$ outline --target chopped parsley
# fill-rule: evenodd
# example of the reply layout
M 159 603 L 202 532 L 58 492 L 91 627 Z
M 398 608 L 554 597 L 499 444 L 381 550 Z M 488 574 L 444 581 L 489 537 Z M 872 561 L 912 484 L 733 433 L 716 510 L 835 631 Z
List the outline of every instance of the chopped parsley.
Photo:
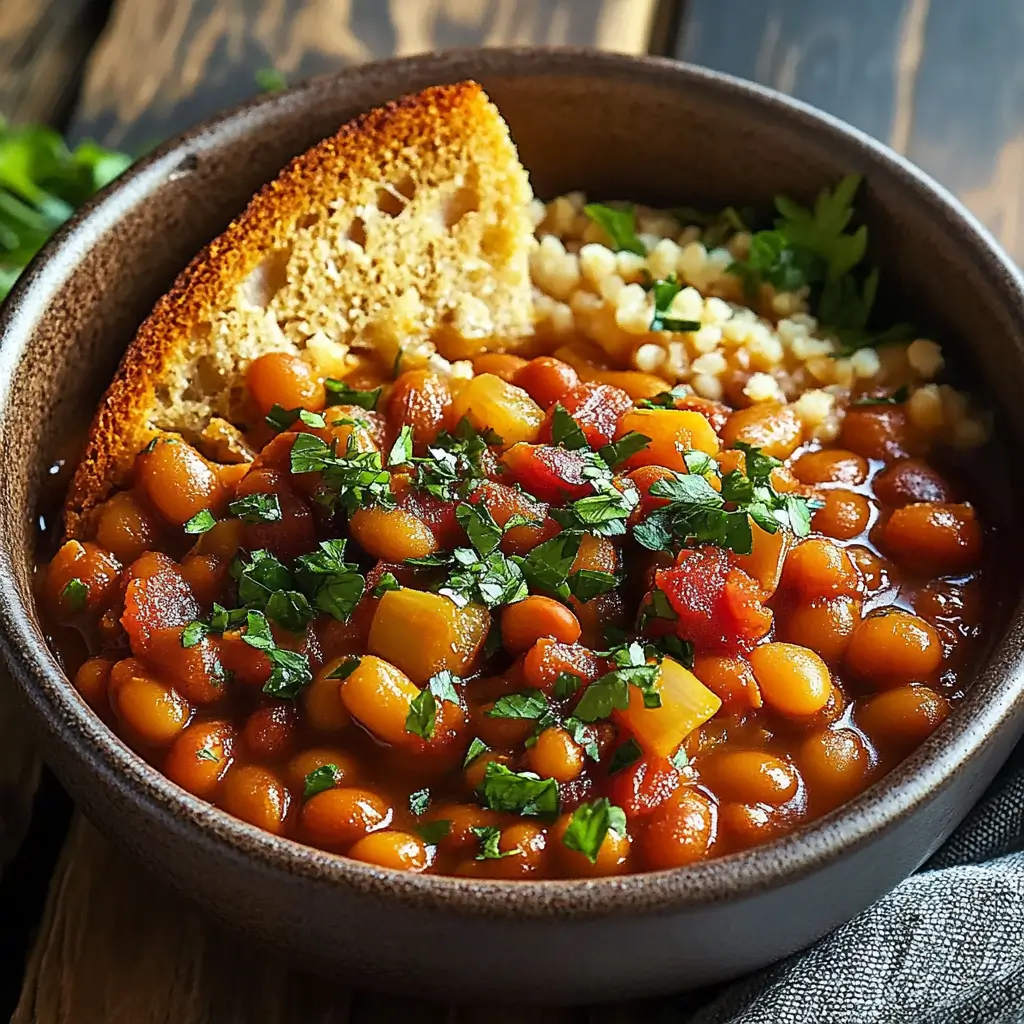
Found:
M 514 772 L 502 763 L 488 762 L 483 780 L 478 788 L 478 792 L 485 805 L 493 810 L 551 819 L 557 816 L 559 809 L 558 785 L 554 778 L 542 779 L 533 772 Z
M 605 231 L 616 251 L 627 251 L 640 256 L 647 256 L 647 248 L 636 233 L 635 218 L 635 208 L 630 204 L 614 207 L 599 203 L 589 203 L 584 208 L 585 214 Z
M 331 378 L 325 378 L 324 385 L 327 395 L 327 405 L 347 405 L 360 407 L 368 411 L 376 411 L 382 392 L 381 387 L 369 390 L 362 390 L 354 388 L 343 381 Z
M 643 751 L 636 739 L 630 737 L 613 751 L 608 767 L 608 774 L 613 775 L 637 762 L 642 756 Z
M 196 752 L 196 760 L 220 764 L 221 758 L 210 749 L 204 746 Z
M 290 472 L 296 475 L 318 472 L 322 474 L 323 488 L 315 497 L 317 501 L 332 509 L 339 505 L 350 514 L 358 508 L 374 505 L 393 507 L 394 500 L 390 485 L 390 473 L 385 469 L 379 451 L 358 451 L 353 437 L 349 436 L 344 454 L 337 453 L 338 442 L 336 438 L 329 445 L 314 434 L 300 433 L 295 436 L 290 453 Z
M 613 469 L 649 446 L 652 438 L 635 431 L 630 431 L 617 440 L 601 448 L 598 453 L 609 468 Z
M 661 408 L 674 409 L 678 399 L 689 397 L 692 393 L 691 389 L 685 384 L 679 384 L 669 390 L 646 399 L 639 400 L 636 404 L 638 408 Z
M 452 500 L 469 495 L 479 482 L 489 476 L 483 459 L 493 445 L 500 445 L 503 439 L 492 430 L 477 431 L 467 419 L 463 418 L 452 433 L 442 431 L 432 443 L 427 445 L 425 456 L 410 459 L 415 470 L 414 483 L 418 490 L 444 500 Z
M 689 757 L 686 752 L 684 746 L 680 746 L 673 755 L 669 758 L 670 763 L 678 770 L 681 770 L 689 764 Z
M 209 509 L 203 509 L 187 520 L 183 526 L 184 532 L 188 535 L 197 535 L 206 533 L 216 525 L 217 521 Z
M 700 330 L 702 322 L 669 317 L 669 310 L 673 301 L 683 288 L 673 272 L 667 279 L 657 280 L 651 283 L 650 290 L 654 299 L 654 310 L 650 326 L 650 331 L 694 332 Z
M 419 817 L 426 812 L 429 807 L 431 800 L 431 796 L 429 788 L 423 788 L 413 792 L 409 795 L 409 808 L 411 813 Z
M 303 800 L 308 800 L 312 797 L 336 786 L 339 769 L 336 764 L 324 764 L 305 775 L 303 795 Z
M 633 685 L 642 693 L 644 707 L 653 708 L 661 706 L 661 699 L 658 687 L 660 668 L 658 664 L 648 665 L 645 649 L 638 643 L 634 642 L 610 652 L 609 657 L 615 667 L 586 688 L 575 709 L 575 716 L 586 724 L 610 717 L 613 710 L 625 710 L 629 704 L 629 689 Z
M 751 520 L 766 532 L 774 534 L 781 528 L 789 529 L 796 537 L 806 537 L 810 530 L 810 511 L 819 506 L 815 500 L 792 494 L 779 494 L 771 482 L 771 472 L 782 462 L 764 454 L 758 449 L 740 442 L 735 446 L 746 455 L 746 473 L 735 470 L 721 477 L 721 491 L 712 487 L 705 476 L 693 472 L 655 481 L 650 490 L 651 496 L 669 499 L 669 504 L 653 511 L 633 528 L 633 536 L 639 544 L 651 550 L 675 551 L 690 541 L 714 544 L 741 554 L 750 554 L 753 544 Z
M 887 341 L 904 340 L 910 330 L 903 324 L 883 332 L 869 330 L 868 324 L 877 294 L 879 275 L 876 267 L 864 273 L 862 265 L 867 245 L 867 226 L 850 227 L 854 216 L 853 200 L 861 181 L 859 174 L 849 174 L 832 189 L 821 189 L 811 210 L 784 196 L 775 197 L 777 216 L 773 228 L 752 234 L 748 256 L 731 264 L 728 270 L 740 277 L 749 296 L 755 297 L 762 283 L 771 284 L 778 292 L 811 288 L 812 306 L 819 321 L 839 338 L 842 355 Z
M 192 621 L 184 627 L 180 640 L 182 648 L 190 648 L 198 644 L 212 631 L 208 624 L 201 621 Z
M 277 493 L 252 493 L 232 502 L 228 506 L 228 511 L 232 514 L 248 524 L 271 523 L 281 521 L 283 515 Z
M 297 421 L 315 429 L 324 428 L 327 423 L 321 414 L 297 407 L 292 409 L 285 409 L 280 405 L 275 403 L 265 418 L 267 424 L 280 431 L 286 430 Z
M 359 666 L 361 659 L 354 656 L 343 659 L 336 668 L 329 673 L 326 678 L 331 679 L 346 679 Z
M 380 577 L 377 582 L 372 588 L 370 593 L 373 598 L 379 598 L 389 591 L 401 589 L 401 586 L 392 572 L 385 572 Z
M 580 450 L 589 448 L 589 444 L 583 431 L 577 422 L 561 403 L 556 403 L 552 410 L 551 433 L 553 443 L 568 450 Z
M 485 860 L 500 859 L 517 854 L 518 850 L 500 851 L 499 844 L 502 830 L 496 826 L 470 826 L 470 832 L 479 840 L 480 851 L 476 856 L 476 860 Z
M 478 737 L 474 737 L 468 748 L 463 761 L 463 768 L 468 767 L 476 758 L 490 749 L 487 744 Z
M 365 580 L 355 564 L 344 561 L 345 539 L 320 541 L 316 551 L 298 557 L 295 561 L 295 578 L 315 609 L 330 615 L 340 621 L 348 621 L 365 590 Z
M 266 618 L 261 611 L 250 610 L 247 615 L 246 631 L 242 637 L 243 641 L 266 654 L 271 666 L 271 673 L 263 687 L 264 692 L 283 698 L 294 698 L 302 688 L 312 682 L 312 675 L 308 659 L 299 653 L 278 647 L 271 632 Z
M 626 813 L 619 807 L 614 805 L 604 796 L 589 803 L 582 804 L 575 809 L 563 837 L 563 843 L 567 848 L 583 854 L 591 863 L 595 863 L 601 847 L 609 830 L 622 838 L 626 835 Z
M 436 819 L 416 825 L 416 830 L 426 844 L 435 846 L 451 832 L 452 820 L 448 819 Z
M 543 691 L 534 689 L 506 695 L 495 701 L 492 708 L 486 713 L 486 717 L 503 719 L 532 720 L 541 719 L 551 711 L 548 701 Z
M 454 685 L 459 679 L 449 671 L 445 670 L 430 678 L 427 684 L 411 702 L 405 724 L 406 731 L 428 741 L 432 739 L 435 733 L 437 708 L 438 702 L 444 701 L 459 704 L 459 697 Z
M 62 589 L 60 595 L 61 599 L 71 611 L 78 612 L 83 610 L 86 606 L 89 595 L 88 587 L 81 579 L 74 577 L 69 580 Z

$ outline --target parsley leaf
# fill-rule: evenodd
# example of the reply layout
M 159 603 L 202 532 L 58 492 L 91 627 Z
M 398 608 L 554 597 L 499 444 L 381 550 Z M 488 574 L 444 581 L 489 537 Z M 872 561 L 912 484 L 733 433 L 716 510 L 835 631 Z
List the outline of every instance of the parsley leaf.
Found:
M 500 445 L 503 439 L 492 430 L 478 431 L 463 417 L 453 433 L 442 431 L 426 450 L 426 456 L 412 459 L 416 470 L 415 484 L 418 489 L 442 500 L 454 500 L 456 496 L 467 496 L 478 483 L 488 475 L 484 457 L 492 445 Z
M 676 400 L 688 397 L 692 392 L 688 385 L 680 384 L 669 390 L 656 395 L 650 398 L 639 400 L 636 404 L 638 408 L 665 408 L 672 409 L 676 408 Z
M 379 598 L 388 591 L 401 589 L 401 586 L 392 572 L 385 572 L 379 578 L 377 582 L 370 591 L 372 598 Z
M 517 561 L 507 557 L 499 550 L 492 551 L 489 555 L 482 557 L 472 548 L 457 548 L 450 553 L 440 553 L 422 558 L 408 559 L 407 564 L 427 568 L 445 568 L 449 574 L 436 591 L 447 597 L 460 608 L 471 602 L 479 602 L 490 608 L 513 603 L 528 596 L 527 584 Z
M 328 674 L 326 678 L 331 679 L 346 679 L 359 666 L 361 659 L 354 656 L 343 659 L 335 669 Z
M 515 813 L 525 816 L 552 818 L 557 816 L 559 809 L 558 784 L 553 778 L 543 779 L 531 772 L 514 772 L 502 763 L 492 761 L 488 763 L 483 780 L 478 788 L 478 792 L 486 806 L 493 810 Z
M 60 594 L 61 599 L 71 611 L 76 612 L 82 611 L 86 606 L 88 600 L 89 592 L 87 585 L 80 579 L 76 577 L 68 580 Z
M 635 223 L 635 211 L 633 205 L 625 204 L 620 207 L 613 207 L 598 203 L 589 203 L 584 208 L 585 214 L 605 231 L 616 251 L 628 251 L 640 256 L 647 256 L 646 247 L 636 234 Z
M 582 804 L 575 809 L 563 838 L 564 845 L 570 849 L 583 854 L 591 863 L 595 863 L 601 847 L 607 834 L 611 831 L 620 836 L 626 836 L 626 816 L 622 809 L 614 805 L 604 796 L 592 802 Z
M 852 407 L 862 407 L 867 406 L 900 404 L 906 401 L 909 397 L 909 389 L 905 384 L 894 391 L 890 395 L 883 397 L 878 397 L 868 396 L 862 397 L 850 403 Z
M 285 698 L 294 698 L 302 688 L 312 682 L 312 675 L 307 658 L 299 653 L 277 647 L 266 618 L 261 611 L 251 610 L 247 612 L 246 631 L 242 637 L 243 641 L 266 654 L 271 666 L 271 673 L 263 688 L 266 693 Z
M 329 445 L 314 434 L 300 433 L 295 436 L 290 453 L 290 470 L 292 474 L 322 473 L 324 490 L 316 499 L 331 508 L 339 503 L 349 515 L 358 508 L 376 504 L 386 507 L 393 507 L 394 501 L 390 486 L 391 475 L 384 469 L 380 452 L 359 451 L 352 436 L 348 437 L 345 454 L 337 455 L 337 439 Z
M 430 804 L 431 796 L 429 788 L 425 788 L 412 792 L 409 797 L 409 808 L 411 813 L 417 816 L 424 814 L 428 809 Z
M 201 642 L 210 632 L 210 628 L 206 623 L 199 621 L 192 621 L 186 625 L 181 634 L 180 643 L 183 648 L 191 648 Z
M 586 603 L 595 598 L 614 589 L 618 582 L 615 574 L 598 570 L 583 569 L 570 574 L 567 579 L 567 586 L 572 596 L 582 603 Z
M 283 408 L 280 404 L 275 403 L 265 418 L 266 423 L 276 429 L 282 431 L 287 429 L 298 420 L 307 426 L 318 429 L 326 427 L 326 421 L 322 415 L 299 407 L 288 409 Z
M 339 768 L 334 764 L 324 764 L 305 775 L 303 795 L 303 799 L 307 800 L 321 792 L 333 788 L 337 785 Z
M 654 310 L 650 326 L 650 331 L 694 332 L 700 330 L 702 325 L 700 321 L 688 320 L 673 318 L 668 315 L 670 306 L 678 293 L 683 289 L 674 272 L 666 279 L 654 281 L 650 286 L 650 290 L 654 298 Z
M 327 405 L 346 405 L 357 406 L 369 411 L 376 411 L 382 392 L 382 386 L 368 391 L 354 388 L 343 381 L 331 378 L 325 378 L 324 385 L 327 395 Z
M 632 765 L 642 757 L 643 751 L 636 739 L 630 737 L 613 752 L 608 767 L 608 774 L 612 775 Z
M 365 580 L 355 564 L 344 561 L 345 539 L 321 541 L 316 551 L 298 557 L 295 561 L 295 576 L 300 586 L 316 609 L 344 622 L 348 620 L 362 597 L 365 587 Z
M 453 685 L 459 678 L 449 671 L 444 670 L 430 678 L 427 684 L 411 702 L 405 725 L 406 731 L 429 741 L 435 734 L 437 705 L 440 700 L 459 704 L 459 696 Z
M 498 846 L 501 835 L 501 829 L 496 826 L 470 826 L 470 830 L 480 843 L 480 851 L 476 856 L 477 860 L 501 859 L 506 857 L 515 855 L 519 852 L 515 849 L 508 851 L 501 851 Z
M 387 465 L 391 467 L 409 464 L 412 460 L 413 452 L 413 438 L 412 429 L 408 424 L 404 424 L 394 442 L 388 456 Z
M 587 687 L 575 708 L 575 716 L 587 724 L 609 717 L 613 710 L 625 710 L 629 704 L 629 686 L 636 686 L 642 693 L 645 707 L 659 707 L 661 702 L 658 684 L 661 668 L 657 665 L 647 665 L 646 653 L 639 643 L 635 642 L 611 652 L 610 657 L 616 667 Z
M 228 511 L 246 523 L 250 524 L 280 522 L 282 518 L 282 512 L 277 493 L 253 493 L 231 502 L 228 506 Z
M 498 548 L 504 531 L 496 522 L 487 506 L 482 502 L 472 504 L 460 503 L 455 509 L 456 518 L 465 531 L 472 546 L 480 555 L 486 557 Z
M 614 442 L 603 447 L 599 450 L 599 454 L 606 464 L 613 469 L 634 455 L 648 447 L 651 442 L 651 438 L 636 431 L 630 431 Z
M 217 521 L 209 509 L 203 509 L 186 521 L 183 527 L 184 532 L 188 535 L 199 535 L 207 532 L 215 526 Z
M 516 558 L 527 584 L 531 590 L 540 590 L 568 597 L 567 579 L 579 551 L 582 539 L 582 533 L 567 530 L 535 547 L 527 556 Z
M 204 746 L 196 752 L 196 760 L 203 761 L 220 764 L 220 757 L 207 747 Z
M 436 819 L 416 825 L 416 830 L 426 844 L 435 846 L 450 833 L 453 823 L 451 819 Z
M 681 745 L 669 759 L 670 763 L 678 770 L 680 770 L 689 764 L 689 757 L 685 751 L 685 747 Z
M 554 405 L 552 412 L 551 433 L 554 444 L 569 450 L 579 450 L 588 448 L 589 446 L 586 436 L 577 422 L 560 402 Z
M 478 737 L 474 737 L 469 746 L 463 761 L 463 767 L 465 768 L 481 754 L 489 750 L 488 745 Z
M 495 701 L 492 708 L 486 713 L 486 717 L 492 718 L 526 720 L 539 720 L 549 713 L 550 707 L 546 697 L 542 691 L 534 689 L 511 694 L 502 697 Z

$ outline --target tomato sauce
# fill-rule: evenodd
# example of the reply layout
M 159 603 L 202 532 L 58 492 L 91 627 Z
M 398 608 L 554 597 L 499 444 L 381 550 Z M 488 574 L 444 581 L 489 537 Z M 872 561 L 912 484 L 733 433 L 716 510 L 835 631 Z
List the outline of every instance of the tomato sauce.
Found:
M 83 700 L 140 754 L 184 789 L 265 830 L 374 864 L 406 870 L 500 878 L 579 877 L 671 868 L 763 843 L 835 808 L 886 773 L 933 732 L 965 692 L 992 590 L 984 559 L 991 542 L 971 480 L 949 471 L 909 425 L 898 400 L 850 405 L 835 444 L 806 443 L 792 406 L 772 401 L 735 410 L 679 390 L 636 401 L 617 385 L 581 382 L 573 368 L 554 358 L 489 357 L 493 370 L 461 382 L 416 369 L 377 390 L 324 381 L 299 357 L 275 352 L 256 361 L 247 374 L 254 416 L 246 437 L 258 454 L 250 465 L 220 465 L 181 437 L 159 436 L 137 455 L 132 484 L 96 509 L 87 538 L 66 540 L 40 569 L 37 589 L 54 645 Z

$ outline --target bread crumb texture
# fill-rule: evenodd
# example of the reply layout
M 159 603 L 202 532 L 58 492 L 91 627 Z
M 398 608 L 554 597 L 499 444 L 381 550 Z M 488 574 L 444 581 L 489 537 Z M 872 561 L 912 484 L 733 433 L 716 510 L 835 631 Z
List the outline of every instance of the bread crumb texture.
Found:
M 244 427 L 252 417 L 245 403 L 244 372 L 250 361 L 269 351 L 304 352 L 327 375 L 342 376 L 360 353 L 372 349 L 387 366 L 400 358 L 403 370 L 478 352 L 485 339 L 501 338 L 505 347 L 532 331 L 530 186 L 503 119 L 477 83 L 465 82 L 428 89 L 365 114 L 293 161 L 252 200 L 245 212 L 191 262 L 140 328 L 98 410 L 84 457 L 72 485 L 66 512 L 68 535 L 79 533 L 82 516 L 127 478 L 135 453 L 160 431 L 199 436 L 214 416 Z

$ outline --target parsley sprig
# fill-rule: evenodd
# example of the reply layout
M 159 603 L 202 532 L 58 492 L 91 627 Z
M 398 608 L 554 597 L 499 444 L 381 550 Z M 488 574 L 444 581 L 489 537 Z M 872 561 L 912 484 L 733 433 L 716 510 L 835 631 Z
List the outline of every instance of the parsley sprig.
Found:
M 295 436 L 290 455 L 290 470 L 292 474 L 322 473 L 323 487 L 315 496 L 317 501 L 330 508 L 341 507 L 350 514 L 358 508 L 373 505 L 393 508 L 394 500 L 390 485 L 391 475 L 384 467 L 380 451 L 359 451 L 353 437 L 349 436 L 344 454 L 338 454 L 338 441 L 336 437 L 329 445 L 314 434 L 300 433 Z
M 745 453 L 746 472 L 735 470 L 720 477 L 720 491 L 711 486 L 707 477 L 715 474 L 714 463 L 702 452 L 689 452 L 685 456 L 690 473 L 655 481 L 650 492 L 653 497 L 668 499 L 669 504 L 653 511 L 632 530 L 637 542 L 650 550 L 676 551 L 689 542 L 710 543 L 743 554 L 750 554 L 753 544 L 751 520 L 771 535 L 784 527 L 798 537 L 806 537 L 810 530 L 810 511 L 820 503 L 796 494 L 779 494 L 771 482 L 771 472 L 782 462 L 740 441 L 736 447 Z

